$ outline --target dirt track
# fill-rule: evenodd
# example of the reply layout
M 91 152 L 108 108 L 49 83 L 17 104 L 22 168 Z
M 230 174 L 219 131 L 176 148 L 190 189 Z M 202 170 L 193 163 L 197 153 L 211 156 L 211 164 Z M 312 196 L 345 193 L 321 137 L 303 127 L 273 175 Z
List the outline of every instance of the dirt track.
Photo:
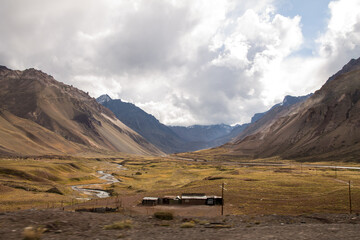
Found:
M 24 228 L 30 226 L 38 227 L 41 226 L 46 228 L 47 230 L 43 235 L 42 239 L 115 239 L 119 238 L 126 239 L 218 239 L 319 239 L 360 239 L 360 217 L 356 215 L 338 214 L 305 215 L 299 216 L 280 216 L 276 215 L 262 216 L 231 216 L 212 218 L 191 218 L 177 217 L 173 220 L 167 221 L 162 221 L 149 216 L 131 216 L 118 213 L 107 214 L 93 213 L 85 213 L 65 212 L 57 210 L 48 210 L 44 211 L 34 210 L 29 210 L 20 212 L 0 213 L 0 239 L 22 239 L 21 234 Z M 119 221 L 127 219 L 132 220 L 132 228 L 127 230 L 103 230 L 104 225 L 110 224 L 116 221 Z M 192 228 L 180 228 L 182 222 L 192 220 L 200 220 L 207 223 L 202 225 L 198 223 Z M 231 228 L 213 228 L 218 225 L 230 227 Z

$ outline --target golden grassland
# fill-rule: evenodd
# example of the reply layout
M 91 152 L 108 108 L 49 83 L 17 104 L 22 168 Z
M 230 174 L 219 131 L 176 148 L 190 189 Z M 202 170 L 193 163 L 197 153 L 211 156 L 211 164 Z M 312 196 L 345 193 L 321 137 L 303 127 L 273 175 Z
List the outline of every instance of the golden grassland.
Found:
M 131 197 L 131 201 L 128 205 L 135 206 L 140 203 L 143 196 L 179 195 L 188 192 L 198 192 L 210 195 L 221 195 L 221 184 L 225 181 L 225 214 L 296 214 L 326 212 L 344 213 L 349 211 L 348 181 L 351 180 L 352 188 L 352 208 L 354 212 L 360 212 L 360 171 L 354 170 L 308 167 L 303 164 L 288 160 L 281 160 L 277 158 L 255 160 L 247 160 L 247 162 L 268 163 L 285 163 L 287 166 L 258 166 L 242 165 L 232 158 L 221 162 L 208 159 L 204 161 L 192 161 L 181 159 L 177 156 L 161 157 L 153 157 L 130 155 L 126 155 L 109 159 L 72 158 L 67 160 L 55 159 L 0 159 L 0 210 L 13 210 L 55 204 L 59 205 L 62 200 L 65 204 L 76 198 L 87 197 L 71 189 L 71 185 L 94 183 L 101 183 L 105 181 L 99 179 L 96 171 L 101 170 L 112 174 L 122 182 L 100 186 L 96 187 L 106 189 L 121 198 Z M 64 195 L 45 192 L 52 187 L 58 188 Z M 337 163 L 335 165 L 360 166 L 354 163 Z M 334 163 L 323 162 L 318 164 L 334 166 Z M 118 164 L 124 165 L 122 169 Z
M 68 160 L 52 159 L 0 159 L 0 210 L 10 210 L 44 206 L 48 207 L 63 202 L 71 202 L 72 198 L 81 197 L 78 193 L 73 191 L 70 186 L 78 184 L 85 184 L 102 182 L 96 176 L 96 171 L 100 166 L 96 160 L 81 159 L 81 160 L 72 159 Z M 46 192 L 54 187 L 58 189 L 64 195 Z

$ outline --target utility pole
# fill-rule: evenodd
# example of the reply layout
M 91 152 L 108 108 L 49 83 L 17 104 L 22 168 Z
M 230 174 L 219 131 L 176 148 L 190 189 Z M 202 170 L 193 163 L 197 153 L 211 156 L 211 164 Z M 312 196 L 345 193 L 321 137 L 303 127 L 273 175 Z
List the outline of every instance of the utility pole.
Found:
M 349 206 L 350 214 L 352 214 L 352 208 L 351 193 L 351 182 L 349 179 Z
M 221 211 L 221 215 L 223 215 L 224 201 L 224 183 L 222 183 L 222 202 Z

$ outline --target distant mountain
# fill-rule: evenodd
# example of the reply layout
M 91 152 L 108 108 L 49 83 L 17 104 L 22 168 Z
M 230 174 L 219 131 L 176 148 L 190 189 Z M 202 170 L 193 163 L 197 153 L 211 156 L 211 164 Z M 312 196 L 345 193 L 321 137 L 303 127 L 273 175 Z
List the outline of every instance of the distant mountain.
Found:
M 153 116 L 147 113 L 138 107 L 131 103 L 124 102 L 119 99 L 115 100 L 106 95 L 103 95 L 96 99 L 101 104 L 112 111 L 119 120 L 132 129 L 141 135 L 150 142 L 159 148 L 163 151 L 167 153 L 188 151 L 195 150 L 195 148 L 191 148 L 191 146 L 187 146 L 186 142 L 182 139 L 168 127 L 160 122 Z
M 205 149 L 215 147 L 224 144 L 229 141 L 236 136 L 242 131 L 246 128 L 247 124 L 232 126 L 224 124 L 217 124 L 213 125 L 194 125 L 186 127 L 180 126 L 169 126 L 174 132 L 184 139 L 193 146 L 196 146 L 196 150 Z
M 97 102 L 101 104 L 103 104 L 107 102 L 113 100 L 106 94 L 104 95 L 103 95 L 96 99 Z
M 147 113 L 138 107 L 131 103 L 124 102 L 119 99 L 115 100 L 111 99 L 108 95 L 103 95 L 96 99 L 100 103 L 112 111 L 119 120 L 138 133 L 161 150 L 167 153 L 185 152 L 198 150 L 222 145 L 238 134 L 242 128 L 234 127 L 225 124 L 211 125 L 196 125 L 188 127 L 168 126 L 161 123 L 153 116 Z
M 4 155 L 32 155 L 55 154 L 84 154 L 98 152 L 121 152 L 141 154 L 162 154 L 162 152 L 138 134 L 119 121 L 111 111 L 99 104 L 85 92 L 71 86 L 56 81 L 53 77 L 35 69 L 29 69 L 22 71 L 14 71 L 0 65 L 0 153 Z
M 231 126 L 231 131 L 215 139 L 213 139 L 207 148 L 210 148 L 215 146 L 219 146 L 224 144 L 234 139 L 245 130 L 246 130 L 250 123 L 244 123 L 246 124 L 236 125 L 232 127 Z
M 170 130 L 171 129 L 179 136 L 183 139 L 190 142 L 208 142 L 224 136 L 229 134 L 232 130 L 233 129 L 231 126 L 224 124 L 218 124 L 216 125 L 195 125 L 187 127 L 179 126 L 169 126 Z
M 250 126 L 237 137 L 235 141 L 223 147 L 233 154 L 238 156 L 257 157 L 261 157 L 280 156 L 284 158 L 301 158 L 309 160 L 318 159 L 330 160 L 331 159 L 359 161 L 360 155 L 360 58 L 356 60 L 352 60 L 326 82 L 321 89 L 317 91 L 310 97 L 303 101 L 285 108 L 276 107 L 267 113 L 259 120 Z
M 248 126 L 236 136 L 232 138 L 232 142 L 238 141 L 242 139 L 247 136 L 251 135 L 260 130 L 267 127 L 269 125 L 278 118 L 287 113 L 293 106 L 302 103 L 307 99 L 313 94 L 308 94 L 308 95 L 296 97 L 287 95 L 282 102 L 277 104 L 272 107 L 267 111 L 262 113 L 258 113 L 253 116 L 250 124 L 246 125 Z
M 161 123 L 153 116 L 147 113 L 135 105 L 131 103 L 124 102 L 119 99 L 114 100 L 105 94 L 96 99 L 97 101 L 112 111 L 119 120 L 138 133 L 151 143 L 166 153 L 172 153 L 193 151 L 215 147 L 226 143 L 234 139 L 252 124 L 247 124 L 232 126 L 224 124 L 206 125 L 195 125 L 186 127 L 182 126 L 167 126 Z M 268 116 L 272 116 L 272 109 L 282 109 L 304 100 L 310 96 L 310 95 L 298 97 L 288 96 L 285 97 L 283 102 L 275 105 L 267 112 L 255 114 L 252 120 L 257 117 L 259 120 L 269 112 Z
M 278 108 L 285 108 L 293 105 L 297 103 L 302 102 L 308 98 L 312 95 L 312 93 L 304 96 L 298 96 L 298 97 L 287 95 L 282 102 L 275 105 L 267 111 L 262 113 L 255 113 L 251 120 L 251 123 L 254 123 L 260 119 L 270 111 L 273 109 Z

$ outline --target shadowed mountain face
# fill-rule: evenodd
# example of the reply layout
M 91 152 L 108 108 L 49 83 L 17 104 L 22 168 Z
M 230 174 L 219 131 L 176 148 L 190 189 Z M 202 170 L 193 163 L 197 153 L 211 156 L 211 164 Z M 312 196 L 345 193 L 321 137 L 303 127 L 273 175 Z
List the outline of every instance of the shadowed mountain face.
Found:
M 163 151 L 169 153 L 194 151 L 219 146 L 228 142 L 234 139 L 245 130 L 247 134 L 251 131 L 246 131 L 247 129 L 256 123 L 232 126 L 224 124 L 208 125 L 195 125 L 187 127 L 179 126 L 167 126 L 161 123 L 153 116 L 147 113 L 138 107 L 131 103 L 122 102 L 120 99 L 114 100 L 107 95 L 103 95 L 96 99 L 101 104 L 109 109 L 115 114 L 118 119 L 132 129 L 137 132 L 150 142 Z M 295 104 L 303 101 L 309 97 L 310 95 L 298 97 L 288 96 L 285 97 L 283 102 L 275 105 L 268 111 L 264 113 L 255 114 L 252 120 L 253 122 L 256 117 L 260 121 L 264 115 L 267 115 L 266 119 L 275 118 L 276 114 L 275 113 L 281 110 L 286 109 Z M 263 120 L 256 124 L 257 128 L 266 122 Z
M 189 150 L 196 150 L 190 146 L 186 146 L 185 141 L 178 136 L 169 128 L 163 124 L 160 123 L 156 118 L 134 105 L 134 104 L 123 102 L 119 99 L 113 101 L 108 95 L 102 95 L 96 100 L 101 104 L 112 111 L 119 120 L 138 133 L 163 151 L 167 153 L 177 152 L 181 152 Z
M 137 132 L 153 144 L 163 151 L 167 153 L 182 152 L 193 151 L 201 149 L 219 146 L 229 141 L 245 128 L 245 126 L 242 127 L 238 126 L 233 127 L 224 124 L 204 126 L 198 125 L 186 127 L 167 126 L 161 123 L 153 116 L 147 113 L 133 104 L 124 102 L 118 99 L 113 101 L 108 95 L 103 95 L 96 99 L 101 104 L 111 110 L 115 114 L 117 118 L 129 127 Z
M 340 71 L 329 79 L 324 86 L 305 101 L 282 109 L 276 107 L 269 111 L 259 120 L 253 124 L 239 135 L 235 141 L 224 146 L 233 154 L 238 156 L 261 157 L 280 156 L 286 158 L 304 158 L 310 160 L 313 158 L 320 158 L 327 159 L 332 158 L 341 159 L 358 160 L 360 154 L 360 59 L 356 60 L 352 60 Z
M 71 86 L 58 82 L 52 77 L 40 71 L 33 69 L 28 69 L 24 71 L 13 71 L 1 65 L 0 70 L 0 140 L 0 151 L 6 154 L 33 155 L 44 154 L 71 154 L 84 152 L 107 151 L 146 154 L 158 154 L 162 152 L 149 143 L 143 138 L 118 120 L 111 111 L 99 104 L 86 93 Z

